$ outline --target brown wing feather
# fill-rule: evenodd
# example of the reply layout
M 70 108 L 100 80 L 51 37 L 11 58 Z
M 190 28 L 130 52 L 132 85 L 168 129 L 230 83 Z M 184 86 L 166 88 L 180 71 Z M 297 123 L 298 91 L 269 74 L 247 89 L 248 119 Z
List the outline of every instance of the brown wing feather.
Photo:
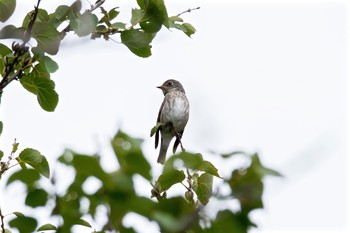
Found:
M 160 127 L 159 126 L 156 132 L 155 139 L 155 148 L 159 147 L 158 146 L 159 138 Z M 164 104 L 164 99 L 159 110 L 159 112 L 157 118 L 157 123 L 160 122 L 160 118 L 161 112 L 163 108 Z

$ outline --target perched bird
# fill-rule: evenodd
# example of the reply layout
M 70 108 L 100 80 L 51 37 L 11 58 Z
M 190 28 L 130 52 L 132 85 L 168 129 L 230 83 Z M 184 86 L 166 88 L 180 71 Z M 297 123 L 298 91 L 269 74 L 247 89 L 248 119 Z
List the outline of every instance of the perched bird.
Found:
M 164 164 L 165 159 L 168 148 L 171 141 L 175 136 L 176 138 L 173 148 L 173 153 L 175 153 L 177 148 L 180 143 L 182 148 L 181 140 L 184 130 L 189 118 L 189 103 L 185 93 L 185 91 L 180 82 L 176 80 L 170 79 L 166 81 L 160 86 L 156 87 L 161 89 L 164 95 L 164 98 L 158 114 L 157 124 L 162 123 L 159 127 L 156 132 L 155 141 L 155 148 L 157 148 L 159 139 L 159 131 L 161 135 L 161 142 L 159 154 L 157 161 L 159 163 Z

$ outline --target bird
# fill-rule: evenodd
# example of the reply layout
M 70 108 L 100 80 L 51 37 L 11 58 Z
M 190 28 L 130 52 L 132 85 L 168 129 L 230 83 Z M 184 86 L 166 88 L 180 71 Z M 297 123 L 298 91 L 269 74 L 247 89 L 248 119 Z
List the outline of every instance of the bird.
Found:
M 155 139 L 155 148 L 157 148 L 159 139 L 159 132 L 161 136 L 161 142 L 159 154 L 157 162 L 164 165 L 167 151 L 171 141 L 175 136 L 176 138 L 173 148 L 173 153 L 175 153 L 178 146 L 180 144 L 183 151 L 181 139 L 184 132 L 184 130 L 189 118 L 189 102 L 186 96 L 185 90 L 179 81 L 173 79 L 169 79 L 160 86 L 156 87 L 161 89 L 164 95 L 164 98 L 159 111 L 157 119 L 157 124 L 160 124 L 156 132 Z

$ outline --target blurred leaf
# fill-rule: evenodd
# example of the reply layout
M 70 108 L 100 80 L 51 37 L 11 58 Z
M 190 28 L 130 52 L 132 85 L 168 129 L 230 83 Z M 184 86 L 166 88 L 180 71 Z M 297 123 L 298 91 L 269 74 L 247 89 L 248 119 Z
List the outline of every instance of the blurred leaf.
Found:
M 33 207 L 33 208 L 41 206 L 45 206 L 48 200 L 48 194 L 45 190 L 41 189 L 35 189 L 33 190 L 28 192 L 27 196 L 25 200 L 25 204 L 28 206 Z
M 53 225 L 48 223 L 49 224 L 45 224 L 41 226 L 36 230 L 38 231 L 56 231 L 57 229 L 58 228 Z
M 187 228 L 191 225 L 195 225 L 198 221 L 198 212 L 193 206 L 188 204 L 188 203 L 184 198 L 180 197 L 174 197 L 172 198 L 164 199 L 157 204 L 155 209 L 152 213 L 152 218 L 159 224 L 161 228 L 161 232 L 186 232 Z
M 50 170 L 49 165 L 45 157 L 38 151 L 34 149 L 29 148 L 25 148 L 19 155 L 19 157 L 21 161 L 26 163 L 33 167 L 35 169 L 40 173 L 47 178 L 51 177 L 50 176 Z
M 212 175 L 207 173 L 203 173 L 203 174 L 199 176 L 196 182 L 194 182 L 193 187 L 193 189 L 197 195 L 199 201 L 204 205 L 206 205 L 209 201 L 210 197 L 211 199 L 212 193 L 213 177 Z
M 3 124 L 1 120 L 0 122 L 0 136 L 1 136 L 3 129 Z M 1 159 L 1 158 L 0 157 L 0 159 Z
M 61 38 L 60 34 L 55 27 L 51 24 L 47 22 L 36 22 L 33 27 L 32 34 L 33 38 L 35 38 L 38 43 L 37 47 L 41 50 L 48 53 L 48 54 L 53 55 L 57 54 L 60 44 Z
M 116 29 L 126 29 L 126 24 L 121 22 L 115 22 L 117 23 L 113 23 L 111 26 Z
M 282 175 L 278 172 L 272 169 L 264 167 L 261 163 L 259 158 L 258 155 L 259 154 L 253 154 L 252 158 L 252 162 L 251 166 L 255 168 L 257 173 L 262 177 L 269 175 L 273 176 L 282 177 Z
M 80 225 L 91 228 L 92 227 L 91 224 L 86 221 L 86 220 L 81 219 L 77 221 L 79 222 L 76 223 L 76 225 Z
M 5 45 L 1 43 L 0 44 L 0 58 L 1 58 L 7 55 L 12 53 L 11 49 L 9 48 Z
M 60 20 L 65 20 L 68 16 L 69 15 L 70 7 L 66 5 L 61 5 L 57 7 L 54 13 L 54 15 L 56 19 L 62 21 Z
M 127 227 L 121 226 L 120 233 L 137 233 L 137 231 L 135 231 L 135 229 L 131 227 Z
M 20 216 L 16 218 L 15 218 L 10 221 L 9 222 L 9 226 L 16 228 L 22 233 L 30 233 L 34 232 L 37 226 L 37 222 L 36 219 L 30 217 Z
M 121 39 L 122 43 L 128 47 L 130 51 L 137 55 L 138 56 L 143 57 L 147 57 L 151 56 L 150 43 L 151 42 L 145 33 L 134 29 L 130 29 L 128 30 L 124 30 L 121 34 Z
M 158 179 L 158 181 L 161 187 L 161 191 L 163 191 L 168 190 L 171 186 L 175 184 L 180 183 L 185 179 L 185 176 L 184 171 L 181 171 L 173 169 L 162 173 Z
M 139 196 L 134 196 L 130 201 L 130 207 L 129 205 L 130 211 L 131 211 L 139 214 L 148 218 L 150 218 L 152 212 L 155 207 L 156 203 L 154 202 L 150 199 L 145 197 Z
M 17 39 L 23 39 L 24 37 L 25 28 L 19 27 L 21 28 L 18 28 L 13 25 L 5 25 L 0 31 L 0 39 L 8 39 L 12 38 Z
M 54 111 L 57 105 L 58 101 L 58 95 L 54 89 L 55 85 L 53 81 L 47 78 L 42 78 L 35 75 L 31 73 L 31 74 L 24 77 L 20 79 L 20 81 L 23 87 L 30 92 L 36 95 L 37 95 L 37 99 L 39 104 L 45 111 L 49 111 L 50 112 Z
M 0 160 L 1 160 L 4 154 L 3 155 L 3 151 L 0 150 Z M 1 177 L 0 176 L 0 178 L 1 178 Z
M 76 0 L 70 7 L 72 12 L 75 14 L 78 14 L 82 8 L 82 5 L 81 0 Z
M 204 231 L 206 232 L 217 233 L 215 232 L 235 233 L 247 233 L 248 229 L 241 223 L 241 219 L 235 214 L 233 213 L 229 210 L 224 210 L 218 212 L 215 219 L 213 220 L 211 225 L 210 230 Z
M 142 139 L 133 138 L 119 130 L 112 141 L 112 146 L 117 157 L 118 161 L 120 165 L 123 170 L 130 174 L 139 174 L 148 180 L 151 180 L 151 166 L 145 158 L 142 152 L 141 147 Z
M 35 182 L 40 179 L 40 175 L 36 170 L 32 169 L 21 169 L 11 175 L 7 181 L 6 185 L 8 185 L 15 181 L 20 181 L 27 185 L 28 186 L 32 186 L 34 182 Z
M 181 152 L 181 153 L 174 155 L 167 160 L 164 165 L 164 169 L 163 170 L 165 171 L 174 169 L 174 168 L 176 161 L 180 159 L 185 164 L 183 164 L 185 168 L 190 168 L 188 169 L 196 170 L 199 168 L 203 161 L 203 158 L 201 154 L 199 153 L 194 154 L 194 153 L 185 152 Z
M 97 157 L 87 156 L 89 155 L 74 154 L 73 157 L 73 167 L 74 165 L 76 172 L 77 170 L 77 175 L 82 176 L 84 180 L 85 179 L 90 176 L 93 176 L 99 179 L 103 182 L 107 182 L 107 175 L 104 171 L 100 165 L 100 163 Z
M 229 153 L 225 154 L 221 154 L 222 157 L 224 158 L 228 158 L 238 155 L 243 155 L 247 156 L 248 154 L 246 152 L 240 151 L 236 151 Z
M 12 153 L 15 153 L 17 150 L 19 145 L 20 144 L 16 142 L 16 139 L 15 141 L 12 145 Z
M 42 22 L 46 22 L 50 19 L 49 18 L 47 11 L 43 9 L 38 9 L 38 12 L 36 18 L 35 23 Z M 34 14 L 35 10 L 31 10 L 33 11 L 28 12 L 22 23 L 22 27 L 27 28 L 31 19 L 33 14 Z
M 200 165 L 198 169 L 199 170 L 210 174 L 219 178 L 221 178 L 218 173 L 218 169 L 215 167 L 214 166 L 211 162 L 207 161 L 203 161 Z
M 16 0 L 0 0 L 0 21 L 3 22 L 7 21 L 10 18 L 14 11 L 16 7 Z
M 87 11 L 82 14 L 77 16 L 73 15 L 75 14 L 70 14 L 70 20 L 71 24 L 70 24 L 75 33 L 80 37 L 83 37 L 88 35 L 95 31 L 95 29 L 98 23 L 98 19 L 97 16 L 88 11 Z
M 25 215 L 20 212 L 13 212 L 14 215 L 18 217 L 25 217 L 23 216 Z
M 263 207 L 262 197 L 263 189 L 263 184 L 261 178 L 257 173 L 254 167 L 250 167 L 246 170 L 234 170 L 230 179 L 228 182 L 230 186 L 232 191 L 232 195 L 239 200 L 241 204 L 241 208 L 243 212 L 247 213 L 254 209 L 261 208 Z

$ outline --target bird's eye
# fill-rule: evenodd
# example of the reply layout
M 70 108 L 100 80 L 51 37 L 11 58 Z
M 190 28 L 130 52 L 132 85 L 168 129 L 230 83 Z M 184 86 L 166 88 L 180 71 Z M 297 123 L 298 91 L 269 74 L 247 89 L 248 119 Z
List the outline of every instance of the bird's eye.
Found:
M 170 80 L 168 83 L 168 86 L 172 86 L 173 84 L 172 80 L 171 82 Z

